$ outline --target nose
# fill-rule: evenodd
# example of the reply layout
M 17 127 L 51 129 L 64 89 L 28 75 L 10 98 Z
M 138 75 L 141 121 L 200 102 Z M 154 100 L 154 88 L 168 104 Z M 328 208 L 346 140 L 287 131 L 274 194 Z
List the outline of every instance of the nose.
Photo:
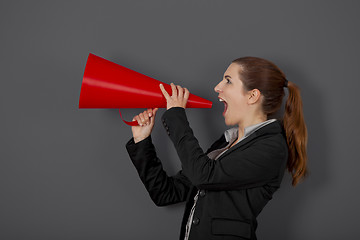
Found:
M 221 85 L 220 87 L 221 83 L 222 82 L 218 83 L 214 88 L 214 91 L 218 93 L 222 92 Z

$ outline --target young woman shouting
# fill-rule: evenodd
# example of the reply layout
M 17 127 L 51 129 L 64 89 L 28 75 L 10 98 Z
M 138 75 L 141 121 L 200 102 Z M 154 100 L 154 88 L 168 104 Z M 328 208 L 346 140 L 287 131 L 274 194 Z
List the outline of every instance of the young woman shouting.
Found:
M 256 239 L 257 217 L 274 193 L 279 188 L 286 168 L 292 175 L 292 185 L 294 186 L 307 175 L 306 160 L 307 131 L 303 116 L 300 90 L 294 83 L 287 81 L 283 72 L 273 63 L 264 59 L 253 57 L 244 57 L 233 60 L 221 80 L 214 89 L 220 101 L 224 103 L 224 118 L 226 126 L 236 126 L 225 131 L 220 138 L 216 140 L 206 152 L 201 149 L 187 119 L 185 110 L 189 92 L 186 88 L 172 84 L 172 93 L 167 93 L 161 84 L 160 88 L 167 102 L 167 110 L 162 116 L 162 122 L 175 147 L 183 167 L 175 176 L 168 176 L 163 169 L 151 139 L 151 132 L 154 126 L 157 109 L 149 109 L 134 117 L 140 125 L 132 127 L 133 136 L 126 145 L 130 157 L 151 198 L 158 207 L 186 201 L 186 205 L 180 233 L 180 240 L 221 239 Z M 286 88 L 289 92 L 286 102 L 284 115 L 280 120 L 268 117 L 280 109 Z

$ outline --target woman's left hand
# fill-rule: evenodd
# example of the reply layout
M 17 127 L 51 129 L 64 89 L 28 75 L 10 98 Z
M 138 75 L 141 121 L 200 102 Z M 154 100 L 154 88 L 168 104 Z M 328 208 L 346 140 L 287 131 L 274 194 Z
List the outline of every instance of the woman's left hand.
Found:
M 172 92 L 172 96 L 169 95 L 162 84 L 160 84 L 160 88 L 167 102 L 167 110 L 173 107 L 179 107 L 186 108 L 187 101 L 189 97 L 189 93 L 190 94 L 187 88 L 182 88 L 182 87 L 178 85 L 176 87 L 172 82 L 171 84 Z

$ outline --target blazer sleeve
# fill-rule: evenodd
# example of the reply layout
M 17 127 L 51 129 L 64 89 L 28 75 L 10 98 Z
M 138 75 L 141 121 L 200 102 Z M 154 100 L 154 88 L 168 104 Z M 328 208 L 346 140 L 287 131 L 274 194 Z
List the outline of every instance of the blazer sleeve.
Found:
M 215 161 L 209 158 L 202 150 L 190 127 L 185 113 L 185 109 L 180 107 L 174 107 L 166 111 L 162 116 L 162 120 L 175 147 L 178 155 L 182 164 L 183 174 L 188 177 L 192 184 L 202 189 L 217 190 L 228 190 L 252 187 L 261 186 L 279 177 L 279 170 L 283 164 L 284 154 L 283 148 L 280 142 L 275 139 L 271 139 L 267 138 L 258 140 L 249 147 L 241 150 L 237 149 L 222 158 Z
M 126 143 L 126 148 L 131 159 L 137 171 L 140 178 L 154 203 L 158 206 L 164 206 L 180 202 L 185 201 L 190 190 L 191 186 L 191 182 L 183 175 L 181 169 L 175 176 L 168 176 L 166 172 L 163 169 L 161 162 L 157 156 L 154 145 L 152 144 L 151 136 L 135 144 L 133 137 Z

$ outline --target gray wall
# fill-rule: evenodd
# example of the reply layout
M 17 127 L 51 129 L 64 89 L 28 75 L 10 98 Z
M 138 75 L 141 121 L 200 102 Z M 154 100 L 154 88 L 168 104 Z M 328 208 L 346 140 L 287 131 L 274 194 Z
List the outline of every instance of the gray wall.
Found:
M 1 1 L 0 6 L 0 206 L 0 239 L 178 239 L 184 204 L 159 208 L 152 203 L 125 150 L 125 145 L 131 136 L 131 129 L 122 122 L 116 109 L 78 109 L 80 87 L 87 57 L 90 52 L 167 83 L 173 82 L 189 88 L 191 92 L 215 102 L 212 109 L 187 109 L 188 118 L 201 146 L 205 149 L 227 129 L 222 116 L 223 105 L 219 103 L 213 88 L 221 78 L 231 60 L 241 56 L 257 56 L 271 60 L 283 70 L 289 79 L 301 87 L 306 121 L 309 134 L 308 152 L 310 175 L 306 181 L 294 188 L 290 184 L 289 174 L 285 176 L 282 187 L 259 216 L 258 239 L 355 239 L 360 233 L 357 221 L 360 213 L 358 205 L 360 201 L 358 174 L 360 166 L 356 143 L 360 132 L 358 127 L 359 113 L 357 94 L 359 90 L 360 22 L 358 1 L 273 1 L 163 0 L 133 1 Z M 153 139 L 166 171 L 171 175 L 180 169 L 180 163 L 172 144 L 160 122 L 161 109 L 156 120 Z M 142 109 L 123 109 L 123 116 L 129 120 Z

